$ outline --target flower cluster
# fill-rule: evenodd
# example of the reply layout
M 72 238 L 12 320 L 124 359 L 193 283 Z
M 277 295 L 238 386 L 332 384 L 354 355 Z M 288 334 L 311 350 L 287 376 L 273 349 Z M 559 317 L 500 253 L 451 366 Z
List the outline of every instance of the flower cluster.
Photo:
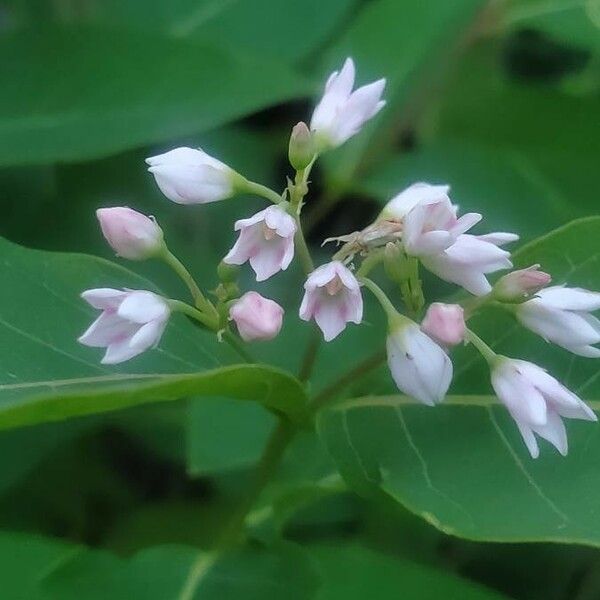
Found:
M 154 219 L 126 207 L 104 208 L 96 212 L 103 234 L 117 255 L 130 260 L 159 259 L 167 263 L 188 285 L 194 304 L 163 298 L 152 291 L 99 289 L 84 291 L 83 298 L 102 313 L 78 340 L 88 346 L 107 348 L 103 363 L 124 362 L 158 344 L 172 312 L 182 312 L 236 347 L 241 343 L 275 339 L 282 327 L 285 310 L 277 303 L 252 290 L 242 294 L 237 281 L 240 268 L 248 262 L 259 283 L 288 268 L 296 256 L 304 268 L 306 279 L 298 314 L 303 321 L 314 321 L 327 343 L 341 335 L 349 323 L 360 324 L 363 319 L 363 290 L 371 291 L 388 317 L 387 356 L 390 373 L 399 391 L 431 407 L 444 401 L 453 377 L 452 346 L 471 342 L 489 363 L 493 390 L 515 421 L 531 456 L 539 455 L 536 435 L 549 441 L 563 454 L 567 454 L 567 438 L 562 418 L 596 420 L 595 414 L 578 397 L 536 364 L 498 355 L 466 325 L 468 319 L 491 304 L 505 308 L 527 329 L 572 353 L 589 358 L 600 358 L 600 321 L 591 314 L 600 308 L 600 293 L 578 288 L 550 285 L 552 278 L 537 265 L 508 272 L 492 284 L 489 275 L 514 267 L 506 245 L 519 239 L 514 233 L 497 232 L 476 234 L 471 231 L 482 219 L 481 213 L 460 214 L 458 206 L 451 201 L 449 186 L 416 183 L 392 197 L 376 219 L 361 230 L 336 238 L 338 246 L 330 261 L 315 268 L 303 234 L 300 217 L 308 190 L 310 170 L 320 155 L 346 142 L 383 108 L 384 79 L 354 89 L 355 64 L 348 58 L 340 71 L 331 74 L 308 125 L 300 123 L 291 130 L 288 158 L 296 173 L 281 194 L 248 179 L 200 149 L 179 148 L 147 159 L 149 170 L 165 197 L 178 204 L 202 204 L 220 201 L 245 192 L 260 196 L 272 203 L 262 211 L 235 222 L 236 241 L 217 268 L 218 284 L 209 300 L 180 261 L 169 251 L 163 232 Z M 471 296 L 459 303 L 426 303 L 419 274 L 420 266 L 445 281 L 459 286 Z M 370 278 L 370 272 L 380 266 L 405 306 L 401 313 L 380 286 Z

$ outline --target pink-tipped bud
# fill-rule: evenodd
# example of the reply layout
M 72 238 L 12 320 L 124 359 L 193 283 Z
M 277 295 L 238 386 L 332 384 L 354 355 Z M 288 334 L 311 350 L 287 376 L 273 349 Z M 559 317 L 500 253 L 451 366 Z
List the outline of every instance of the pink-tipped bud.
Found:
M 144 260 L 158 253 L 163 246 L 163 232 L 154 220 L 136 211 L 126 207 L 100 208 L 96 213 L 103 234 L 108 243 L 119 256 L 133 260 Z
M 429 336 L 443 346 L 451 346 L 456 345 L 463 341 L 465 333 L 465 325 L 463 308 L 456 304 L 433 303 L 429 307 L 421 325 L 421 329 Z
M 253 290 L 244 294 L 240 299 L 236 301 L 230 309 L 230 317 L 236 324 L 239 334 L 244 341 L 265 341 L 275 338 L 281 330 L 283 319 L 284 309 L 274 301 L 264 297 Z
M 538 292 L 545 287 L 551 282 L 551 275 L 539 270 L 541 265 L 537 264 L 524 269 L 514 271 L 500 278 L 495 285 L 493 290 L 494 298 L 500 301 L 507 302 L 520 302 L 527 299 Z

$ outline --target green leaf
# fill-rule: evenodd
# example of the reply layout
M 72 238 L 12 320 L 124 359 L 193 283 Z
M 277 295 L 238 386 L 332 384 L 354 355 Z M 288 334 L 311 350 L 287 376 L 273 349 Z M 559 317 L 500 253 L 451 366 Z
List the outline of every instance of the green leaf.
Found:
M 415 404 L 400 396 L 372 397 L 343 401 L 322 412 L 318 420 L 319 433 L 347 482 L 365 493 L 383 492 L 446 533 L 477 540 L 572 542 L 600 546 L 600 520 L 597 509 L 600 498 L 600 427 L 593 422 L 567 421 L 570 450 L 568 457 L 561 457 L 549 444 L 543 443 L 539 460 L 531 459 L 507 410 L 494 402 L 490 395 L 489 373 L 474 349 L 470 346 L 452 354 L 456 377 L 453 389 L 462 394 L 433 409 Z M 537 362 L 600 410 L 600 382 L 596 361 L 576 357 L 561 349 L 554 347 L 495 313 L 483 312 L 470 326 L 496 349 L 505 354 Z M 600 289 L 599 250 L 600 216 L 576 221 L 531 243 L 515 254 L 515 265 L 524 266 L 538 262 L 553 274 L 555 283 Z
M 122 559 L 103 551 L 97 551 L 22 534 L 2 533 L 0 537 L 0 573 L 3 594 L 12 600 L 107 600 L 164 600 L 168 599 L 181 600 L 243 598 L 261 600 L 285 596 L 293 600 L 311 599 L 316 587 L 316 579 L 307 556 L 301 549 L 290 544 L 281 544 L 271 550 L 256 546 L 221 555 L 205 553 L 186 546 L 161 546 L 143 550 L 130 559 Z
M 306 83 L 286 67 L 270 59 L 256 59 L 245 53 L 234 54 L 207 44 L 196 44 L 155 34 L 72 28 L 10 33 L 0 37 L 0 78 L 3 82 L 3 94 L 0 103 L 0 136 L 3 140 L 0 156 L 0 164 L 9 165 L 61 161 L 74 161 L 106 155 L 144 144 L 164 142 L 178 136 L 189 135 L 210 129 L 271 105 L 304 95 L 310 90 Z
M 441 598 L 471 600 L 499 600 L 504 597 L 477 584 L 449 573 L 403 559 L 384 555 L 355 544 L 340 546 L 311 546 L 310 551 L 322 575 L 323 582 L 316 597 L 320 600 L 393 600 L 400 598 L 417 598 L 421 600 L 437 600 Z
M 4 283 L 11 291 L 0 299 L 0 346 L 2 370 L 0 374 L 0 429 L 64 419 L 81 415 L 119 409 L 149 402 L 180 399 L 188 396 L 221 394 L 238 399 L 259 401 L 266 407 L 296 419 L 304 418 L 306 397 L 302 386 L 296 379 L 282 371 L 267 366 L 251 365 L 225 366 L 224 361 L 231 356 L 216 341 L 216 337 L 201 331 L 180 315 L 174 315 L 158 348 L 124 365 L 110 368 L 99 364 L 98 350 L 83 347 L 75 340 L 96 315 L 78 297 L 81 290 L 104 286 L 146 289 L 153 287 L 149 282 L 107 261 L 81 255 L 57 254 L 25 249 L 5 241 L 0 241 L 0 272 Z
M 346 185 L 352 182 L 358 168 L 374 145 L 385 145 L 395 130 L 399 114 L 417 85 L 422 82 L 423 72 L 448 52 L 448 46 L 454 43 L 482 4 L 482 0 L 460 0 L 440 3 L 434 0 L 406 3 L 395 0 L 376 0 L 365 5 L 345 34 L 326 55 L 321 71 L 325 73 L 339 67 L 346 56 L 352 56 L 356 62 L 359 80 L 363 82 L 382 77 L 388 79 L 384 97 L 388 104 L 362 132 L 333 154 L 325 157 L 331 180 L 336 184 Z

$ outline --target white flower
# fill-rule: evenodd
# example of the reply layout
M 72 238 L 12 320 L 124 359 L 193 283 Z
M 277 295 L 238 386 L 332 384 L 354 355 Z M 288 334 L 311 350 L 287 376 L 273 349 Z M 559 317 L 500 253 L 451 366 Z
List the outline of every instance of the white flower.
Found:
M 174 202 L 182 204 L 209 203 L 225 199 L 232 196 L 234 192 L 234 182 L 235 172 L 225 164 L 207 154 L 200 149 L 194 149 L 186 147 L 180 147 L 163 154 L 147 158 L 146 163 L 151 166 L 147 170 L 153 174 L 159 187 L 166 197 Z
M 279 304 L 272 300 L 264 297 L 255 291 L 251 291 L 246 293 L 233 304 L 229 313 L 230 317 L 236 324 L 239 333 L 244 341 L 264 341 L 274 339 L 279 333 L 282 326 L 284 310 Z
M 570 391 L 540 367 L 530 362 L 502 357 L 498 357 L 491 374 L 492 385 L 498 397 L 507 408 L 515 421 L 532 458 L 538 458 L 539 450 L 534 433 L 545 439 L 555 446 L 562 455 L 566 455 L 569 450 L 565 428 L 561 417 L 597 421 L 596 415 L 579 397 Z
M 348 322 L 360 324 L 362 320 L 363 308 L 363 302 L 359 284 L 352 272 L 339 261 L 334 261 L 319 267 L 309 275 L 304 285 L 305 291 L 299 312 L 300 318 L 306 321 L 314 318 L 317 324 L 323 332 L 325 341 L 331 341 L 344 330 Z
M 581 288 L 571 288 L 559 286 L 553 286 L 539 291 L 535 297 L 515 307 L 517 318 L 523 325 L 548 341 L 552 342 L 578 355 L 591 358 L 600 358 L 600 349 L 593 345 L 600 342 L 600 321 L 590 313 L 600 309 L 600 293 L 586 290 Z
M 116 364 L 130 359 L 158 344 L 164 330 L 170 314 L 169 306 L 163 298 L 149 291 L 124 291 L 106 288 L 88 290 L 82 293 L 82 298 L 95 308 L 102 310 L 101 314 L 78 340 L 82 344 L 93 347 L 103 347 L 107 349 L 104 357 L 101 362 L 105 364 Z
M 483 236 L 476 236 L 462 233 L 448 249 L 438 254 L 420 256 L 421 262 L 426 268 L 443 280 L 460 285 L 474 295 L 481 296 L 490 292 L 492 288 L 485 275 L 503 269 L 511 268 L 510 253 L 499 248 L 497 244 L 516 240 L 519 237 L 513 234 L 496 233 Z
M 278 206 L 271 206 L 247 219 L 238 220 L 235 224 L 235 230 L 240 232 L 239 238 L 223 260 L 226 264 L 240 265 L 248 261 L 255 272 L 257 281 L 264 281 L 279 271 L 287 269 L 294 256 L 294 236 L 297 228 L 294 219 L 284 210 Z
M 132 260 L 142 260 L 157 254 L 163 246 L 163 233 L 155 220 L 127 207 L 115 207 L 111 208 L 101 208 L 96 211 L 103 235 L 118 256 Z
M 327 147 L 335 147 L 340 145 L 360 131 L 363 124 L 377 114 L 386 103 L 380 99 L 386 84 L 385 79 L 381 79 L 352 91 L 355 77 L 355 67 L 351 58 L 347 58 L 340 72 L 335 72 L 330 75 L 326 84 L 324 94 L 314 110 L 311 120 L 310 127 Z
M 463 341 L 466 329 L 463 309 L 460 305 L 454 304 L 448 304 L 436 302 L 430 305 L 421 324 L 421 328 L 424 332 L 438 343 L 444 346 L 451 346 L 456 345 Z
M 393 326 L 387 338 L 387 347 L 388 365 L 397 387 L 405 394 L 418 400 L 426 405 L 433 406 L 439 403 L 444 399 L 451 381 L 453 370 L 451 361 L 442 348 L 420 329 L 416 323 L 403 319 L 401 323 Z

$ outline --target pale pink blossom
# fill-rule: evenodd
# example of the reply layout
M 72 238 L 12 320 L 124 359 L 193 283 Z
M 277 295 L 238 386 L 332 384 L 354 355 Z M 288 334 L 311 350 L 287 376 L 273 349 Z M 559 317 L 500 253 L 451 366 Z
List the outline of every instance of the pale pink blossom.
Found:
M 438 254 L 420 256 L 421 262 L 427 269 L 442 279 L 461 286 L 474 295 L 481 296 L 489 293 L 493 289 L 485 276 L 502 269 L 511 268 L 510 253 L 499 248 L 497 244 L 516 240 L 519 237 L 513 234 L 496 233 L 485 236 L 476 236 L 468 234 L 461 234 L 449 248 Z
M 148 171 L 153 174 L 160 189 L 166 197 L 176 203 L 183 204 L 209 203 L 225 199 L 233 195 L 235 172 L 225 164 L 209 155 L 200 149 L 194 149 L 186 147 L 181 147 L 159 155 L 147 158 L 146 163 L 150 165 Z
M 491 378 L 493 387 L 498 397 L 510 412 L 532 457 L 537 458 L 540 452 L 534 433 L 549 441 L 563 456 L 569 451 L 565 427 L 561 417 L 594 421 L 598 420 L 596 415 L 577 395 L 570 391 L 540 367 L 530 362 L 502 357 L 498 357 L 492 369 Z
M 590 313 L 600 309 L 600 293 L 580 288 L 571 288 L 560 286 L 552 286 L 539 291 L 535 297 L 515 307 L 516 315 L 521 324 L 545 339 L 560 346 L 577 355 L 592 358 L 600 358 L 600 349 L 594 345 L 600 343 L 600 320 Z
M 524 269 L 514 271 L 505 275 L 498 280 L 494 286 L 493 291 L 495 299 L 505 302 L 518 302 L 526 299 L 535 294 L 548 285 L 551 281 L 551 275 L 539 270 L 540 265 L 536 264 Z
M 388 335 L 386 344 L 387 348 L 388 365 L 397 387 L 405 394 L 427 405 L 433 406 L 440 403 L 445 397 L 452 378 L 453 369 L 452 364 L 447 354 L 440 346 L 421 330 L 416 323 L 406 319 L 392 329 Z
M 310 126 L 324 147 L 335 147 L 340 145 L 359 131 L 366 122 L 378 113 L 385 104 L 381 97 L 386 83 L 385 79 L 381 79 L 353 91 L 355 76 L 355 67 L 351 58 L 347 58 L 340 72 L 335 72 L 331 74 L 326 83 L 324 94 L 314 110 L 311 120 Z
M 444 346 L 452 346 L 461 343 L 464 339 L 466 329 L 463 309 L 460 305 L 440 303 L 435 302 L 430 305 L 421 324 L 421 329 L 434 340 L 438 343 Z
M 294 256 L 294 237 L 296 230 L 296 222 L 283 208 L 273 205 L 247 219 L 238 220 L 235 224 L 235 230 L 240 232 L 238 239 L 224 259 L 225 263 L 236 265 L 240 265 L 248 261 L 255 272 L 257 281 L 264 281 L 279 271 L 287 269 Z
M 118 256 L 133 260 L 143 260 L 157 254 L 163 246 L 163 232 L 154 219 L 146 216 L 132 209 L 125 207 L 100 208 L 96 212 L 104 237 Z
M 308 321 L 313 318 L 322 331 L 325 341 L 331 341 L 344 330 L 348 322 L 360 324 L 362 320 L 363 308 L 363 302 L 360 287 L 356 278 L 348 268 L 338 261 L 333 261 L 319 267 L 309 275 L 304 285 L 305 291 L 299 313 L 301 319 Z
M 241 338 L 246 341 L 263 341 L 275 338 L 280 332 L 283 320 L 284 310 L 279 304 L 272 300 L 264 297 L 253 290 L 242 295 L 231 307 L 229 313 L 231 319 L 235 322 Z
M 107 348 L 101 363 L 106 364 L 114 364 L 126 361 L 157 345 L 163 333 L 170 315 L 169 305 L 166 300 L 149 291 L 119 290 L 107 288 L 86 290 L 82 296 L 91 306 L 103 312 L 77 341 L 87 346 Z
M 416 183 L 399 194 L 389 202 L 382 213 L 383 218 L 397 221 L 401 220 L 403 224 L 402 242 L 406 253 L 411 256 L 420 256 L 440 253 L 452 245 L 460 235 L 472 228 L 483 217 L 478 213 L 467 213 L 459 218 L 457 215 L 458 207 L 452 204 L 448 195 L 449 186 L 441 185 L 432 185 L 425 183 Z

